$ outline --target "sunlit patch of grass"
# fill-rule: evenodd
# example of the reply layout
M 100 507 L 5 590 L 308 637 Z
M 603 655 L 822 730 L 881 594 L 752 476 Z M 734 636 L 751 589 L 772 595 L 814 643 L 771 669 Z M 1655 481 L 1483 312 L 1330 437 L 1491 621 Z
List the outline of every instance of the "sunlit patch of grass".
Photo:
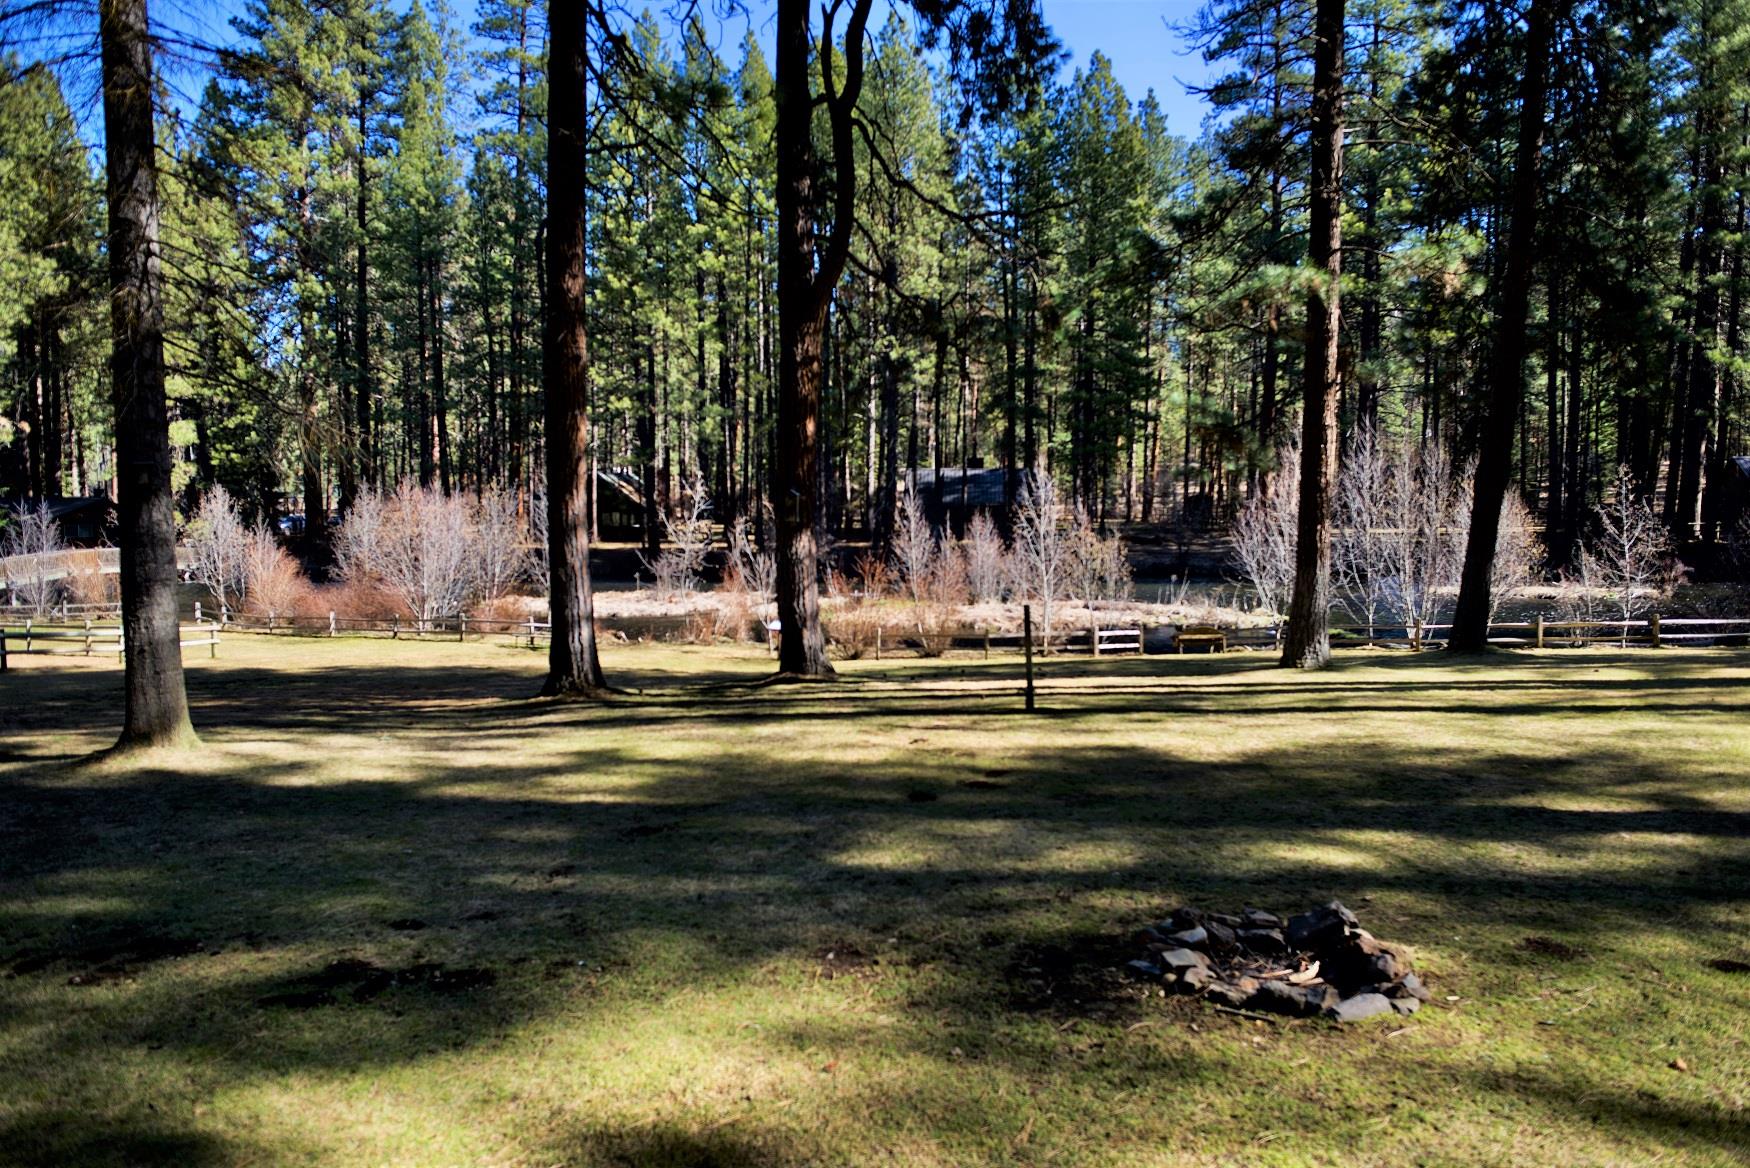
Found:
M 503 645 L 235 637 L 189 673 L 204 750 L 152 761 L 70 766 L 114 737 L 120 674 L 111 666 L 26 660 L 0 697 L 25 692 L 0 768 L 0 969 L 33 952 L 64 957 L 0 983 L 0 1164 L 1064 1164 L 1737 1163 L 1750 1140 L 1750 981 L 1710 962 L 1750 959 L 1750 655 L 1722 652 L 1517 654 L 1485 662 L 1359 653 L 1319 676 L 1283 673 L 1259 656 L 1042 661 L 1039 715 L 1023 715 L 1015 659 L 847 661 L 840 686 L 750 689 L 772 665 L 762 647 L 607 646 L 606 666 L 630 694 L 602 706 L 532 702 L 542 657 Z M 1319 1022 L 1260 1023 L 1132 990 L 1108 1001 L 1080 990 L 1073 963 L 1179 902 L 1294 908 L 1338 896 L 1381 936 L 1409 946 L 1436 1000 L 1413 1020 L 1339 1031 Z M 71 986 L 87 951 L 120 938 L 198 939 L 200 949 Z M 357 1000 L 349 983 L 309 1009 L 264 1004 L 346 962 L 396 975 Z M 491 972 L 489 983 L 447 994 L 416 973 L 431 966 Z M 1043 999 L 1021 970 L 1068 953 Z

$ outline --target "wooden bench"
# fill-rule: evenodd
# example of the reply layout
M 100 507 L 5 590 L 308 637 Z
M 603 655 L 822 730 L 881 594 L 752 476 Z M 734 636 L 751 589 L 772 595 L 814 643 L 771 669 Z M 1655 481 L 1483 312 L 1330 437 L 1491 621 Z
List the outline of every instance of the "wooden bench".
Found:
M 1187 646 L 1207 646 L 1210 652 L 1226 652 L 1227 634 L 1220 628 L 1213 626 L 1188 626 L 1178 631 L 1174 640 L 1176 651 L 1183 655 Z

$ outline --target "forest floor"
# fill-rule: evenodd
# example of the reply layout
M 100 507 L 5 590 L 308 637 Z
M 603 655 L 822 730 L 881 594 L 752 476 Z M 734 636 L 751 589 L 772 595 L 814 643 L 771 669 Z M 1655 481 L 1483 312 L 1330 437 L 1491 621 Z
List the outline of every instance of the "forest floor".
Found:
M 0 1165 L 1061 1165 L 1742 1164 L 1750 1134 L 1750 654 L 1728 651 L 1515 653 L 1474 662 L 1359 651 L 1317 677 L 1282 673 L 1262 655 L 1045 662 L 1038 714 L 1022 713 L 1015 660 L 852 661 L 838 686 L 747 687 L 771 667 L 758 647 L 608 646 L 604 664 L 627 694 L 597 706 L 533 702 L 542 656 L 503 645 L 229 637 L 216 661 L 190 656 L 189 687 L 205 750 L 133 762 L 71 765 L 115 736 L 121 679 L 113 660 L 22 658 L 0 680 Z M 1416 1017 L 1355 1025 L 1246 1019 L 1113 976 L 1129 933 L 1177 904 L 1298 910 L 1336 897 L 1384 939 L 1409 945 L 1435 1000 Z

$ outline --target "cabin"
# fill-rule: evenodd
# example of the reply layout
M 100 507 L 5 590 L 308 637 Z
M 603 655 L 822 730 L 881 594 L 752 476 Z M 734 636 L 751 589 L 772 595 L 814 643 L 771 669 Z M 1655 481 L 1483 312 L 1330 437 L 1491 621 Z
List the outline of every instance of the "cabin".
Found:
M 595 499 L 597 538 L 606 542 L 641 542 L 645 537 L 644 506 L 641 480 L 631 470 L 598 470 L 595 477 Z
M 1032 478 L 1033 471 L 970 466 L 966 467 L 922 468 L 905 472 L 905 489 L 921 502 L 926 519 L 933 528 L 962 535 L 973 516 L 980 511 L 986 511 L 1003 531 L 1009 531 L 1011 508 Z
M 115 545 L 118 534 L 115 505 L 106 495 L 46 499 L 46 506 L 58 529 L 61 542 L 67 547 L 91 548 Z M 33 509 L 39 505 L 35 500 L 0 502 L 8 510 L 20 506 Z

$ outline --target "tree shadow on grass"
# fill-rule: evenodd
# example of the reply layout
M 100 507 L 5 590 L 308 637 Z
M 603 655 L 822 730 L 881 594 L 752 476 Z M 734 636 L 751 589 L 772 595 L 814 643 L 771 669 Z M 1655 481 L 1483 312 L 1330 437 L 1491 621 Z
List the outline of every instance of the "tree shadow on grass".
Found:
M 0 1051 L 54 1033 L 42 1061 L 90 1099 L 128 1089 L 117 1050 L 159 1049 L 215 1086 L 265 1081 L 289 1073 L 368 1073 L 481 1047 L 555 1015 L 652 1008 L 693 982 L 733 983 L 772 961 L 815 962 L 849 944 L 943 974 L 919 979 L 897 1006 L 932 1023 L 909 1042 L 915 1055 L 950 1065 L 957 1027 L 1001 1025 L 1027 990 L 1019 956 L 1087 934 L 1113 936 L 1170 903 L 1295 905 L 1366 894 L 1403 906 L 1392 938 L 1413 943 L 1460 929 L 1560 930 L 1602 953 L 1632 936 L 1708 930 L 1714 913 L 1750 896 L 1750 815 L 1720 809 L 1690 782 L 1687 759 L 1649 776 L 1644 760 L 1595 743 L 1551 759 L 1492 746 L 1433 757 L 1363 721 L 1348 751 L 1280 740 L 1190 763 L 1163 745 L 1061 734 L 1010 744 L 999 759 L 951 744 L 890 751 L 875 762 L 849 752 L 842 719 L 864 718 L 901 744 L 918 717 L 951 733 L 1009 724 L 983 705 L 949 712 L 904 690 L 878 687 L 687 708 L 677 699 L 533 715 L 499 700 L 526 681 L 518 671 L 383 668 L 311 680 L 236 668 L 196 689 L 197 716 L 211 728 L 218 761 L 200 774 L 149 768 L 95 775 L 13 765 L 0 773 L 0 965 L 16 975 L 0 985 Z M 161 1119 L 116 1132 L 119 1160 L 46 1103 L 15 1107 L 0 1138 L 17 1163 L 219 1163 L 246 1153 Z M 743 1164 L 815 1159 L 786 1138 L 655 1126 L 581 1136 L 584 1162 Z M 503 746 L 503 759 L 422 757 L 393 778 L 347 777 L 347 757 L 226 755 L 226 745 L 314 730 L 356 738 L 360 761 L 380 753 L 379 736 L 429 734 Z M 293 1003 L 339 961 L 493 973 L 446 991 L 428 972 L 358 998 L 365 977 Z M 1429 705 L 1409 670 L 1401 688 L 1371 681 L 1323 707 L 1335 719 Z M 660 736 L 705 716 L 725 719 L 708 754 L 662 753 Z M 97 952 L 117 939 L 198 940 L 199 947 L 149 961 Z M 1644 1138 L 1669 1120 L 1629 1109 L 1606 1121 Z M 1135 708 L 1121 692 L 1076 695 L 1092 715 Z M 1725 1148 L 1731 1122 L 1695 1114 L 1696 1139 Z M 1199 1064 L 1183 1061 L 1148 1068 L 1163 1087 Z M 778 741 L 737 732 L 789 723 L 796 734 Z M 1475 700 L 1509 707 L 1518 696 L 1498 684 Z M 1240 713 L 1252 689 L 1209 702 Z M 115 976 L 67 985 L 115 959 Z M 38 1070 L 15 1060 L 8 1077 L 33 1083 Z M 1544 862 L 1509 862 L 1528 848 Z

